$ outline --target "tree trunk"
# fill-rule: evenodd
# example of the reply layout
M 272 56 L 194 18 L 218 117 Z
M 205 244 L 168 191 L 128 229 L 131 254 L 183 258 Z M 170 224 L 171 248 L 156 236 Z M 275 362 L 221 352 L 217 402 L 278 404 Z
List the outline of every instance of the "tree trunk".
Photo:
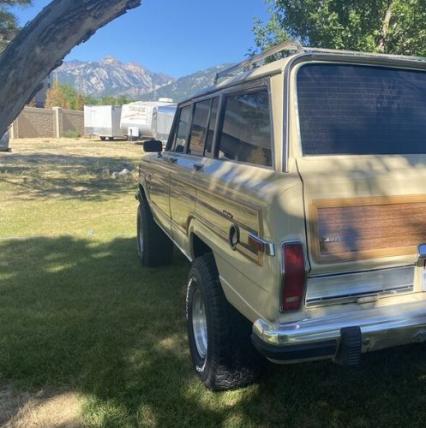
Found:
M 64 57 L 77 45 L 87 40 L 101 27 L 130 10 L 141 5 L 141 0 L 53 0 L 33 21 L 26 25 L 14 40 L 0 56 L 0 137 L 5 132 L 10 124 L 18 115 L 29 100 L 36 94 L 45 78 L 49 75 L 51 71 L 61 65 Z
M 393 11 L 394 1 L 391 0 L 388 5 L 385 16 L 383 22 L 382 28 L 381 35 L 378 46 L 378 51 L 382 53 L 386 53 L 386 49 L 387 41 L 388 34 Z

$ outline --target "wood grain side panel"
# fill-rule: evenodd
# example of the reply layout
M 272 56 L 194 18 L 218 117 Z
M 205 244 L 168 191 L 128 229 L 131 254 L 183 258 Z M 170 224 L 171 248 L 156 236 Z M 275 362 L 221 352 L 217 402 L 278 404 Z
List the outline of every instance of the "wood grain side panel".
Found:
M 262 222 L 261 209 L 239 201 L 227 199 L 219 195 L 199 189 L 197 201 L 197 214 L 219 235 L 228 243 L 228 239 L 230 227 L 234 224 L 240 228 L 240 243 L 237 248 L 237 250 L 257 263 L 262 265 L 262 256 L 253 251 L 248 245 L 248 237 L 249 233 L 253 233 L 262 237 L 263 231 Z
M 426 242 L 426 197 L 412 196 L 379 198 L 381 197 L 337 200 L 323 200 L 314 202 L 311 208 L 311 242 L 314 256 L 317 261 L 322 262 L 348 261 L 360 259 L 386 257 L 415 254 L 420 243 Z

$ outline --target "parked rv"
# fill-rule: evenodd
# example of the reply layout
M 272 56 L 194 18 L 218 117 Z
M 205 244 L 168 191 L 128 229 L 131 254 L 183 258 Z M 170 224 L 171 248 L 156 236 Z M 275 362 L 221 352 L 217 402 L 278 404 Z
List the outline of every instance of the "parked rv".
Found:
M 3 151 L 9 151 L 9 132 L 7 131 L 0 139 L 0 152 Z
M 166 142 L 170 131 L 176 109 L 176 105 L 171 103 L 171 100 L 161 100 L 154 102 L 143 102 L 143 101 L 131 103 L 123 106 L 121 118 L 121 130 L 126 133 L 129 139 L 139 139 L 156 138 Z
M 98 136 L 103 141 L 107 139 L 112 140 L 115 138 L 125 138 L 126 134 L 121 130 L 120 125 L 122 106 L 117 106 L 106 105 L 102 106 L 84 106 L 84 120 L 85 134 L 87 135 Z

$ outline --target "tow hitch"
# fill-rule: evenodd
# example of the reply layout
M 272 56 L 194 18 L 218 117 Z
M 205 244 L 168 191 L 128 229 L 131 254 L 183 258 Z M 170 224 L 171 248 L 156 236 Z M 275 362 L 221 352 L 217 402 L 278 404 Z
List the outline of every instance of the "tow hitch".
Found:
M 341 328 L 340 341 L 336 355 L 335 360 L 336 363 L 341 365 L 348 366 L 359 366 L 361 358 L 362 340 L 362 335 L 360 327 L 356 326 L 357 327 L 351 327 Z

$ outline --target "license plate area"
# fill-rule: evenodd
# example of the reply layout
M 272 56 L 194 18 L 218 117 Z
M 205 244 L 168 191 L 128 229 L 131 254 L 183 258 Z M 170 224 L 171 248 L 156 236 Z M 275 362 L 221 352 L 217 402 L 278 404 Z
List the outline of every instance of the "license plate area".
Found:
M 326 305 L 329 304 L 357 302 L 359 298 L 373 295 L 380 296 L 392 294 L 413 292 L 416 274 L 415 264 L 403 267 L 374 270 L 345 274 L 327 275 L 308 278 L 307 283 L 306 302 L 304 303 L 308 306 Z M 426 292 L 426 269 L 422 268 L 422 285 Z

